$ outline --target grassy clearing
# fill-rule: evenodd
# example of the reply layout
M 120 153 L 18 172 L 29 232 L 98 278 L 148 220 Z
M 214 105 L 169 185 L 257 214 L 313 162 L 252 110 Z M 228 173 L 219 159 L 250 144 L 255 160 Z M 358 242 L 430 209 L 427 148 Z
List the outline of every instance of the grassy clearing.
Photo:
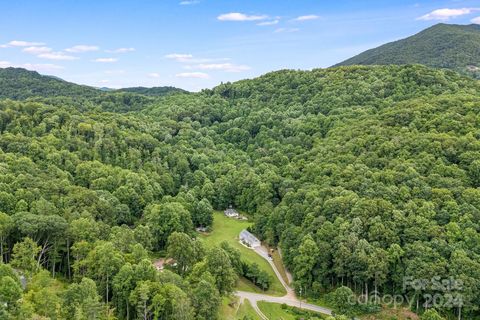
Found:
M 222 303 L 219 309 L 218 318 L 224 320 L 222 319 L 229 320 L 235 320 L 235 317 L 237 309 L 236 301 L 238 301 L 238 298 L 234 298 L 224 297 L 222 301 Z
M 266 301 L 259 301 L 258 306 L 262 312 L 268 319 L 273 320 L 281 319 L 282 320 L 294 320 L 298 319 L 299 314 L 294 312 L 293 312 L 291 308 L 283 309 L 281 304 L 265 302 Z M 315 318 L 324 319 L 324 316 L 319 314 L 315 314 Z M 304 319 L 309 319 L 308 315 L 304 314 Z M 301 310 L 294 308 L 300 312 Z
M 248 319 L 257 320 L 261 320 L 261 319 L 253 308 L 249 300 L 244 300 L 239 309 L 236 316 L 236 319 L 241 320 L 243 320 L 246 316 Z
M 334 305 L 333 307 L 324 297 L 318 298 L 313 298 L 307 297 L 306 300 L 308 303 L 323 307 L 330 309 L 334 309 Z M 302 301 L 304 301 L 303 299 Z
M 244 260 L 250 263 L 257 263 L 261 269 L 266 271 L 272 278 L 272 283 L 270 289 L 264 293 L 266 294 L 280 296 L 286 294 L 285 289 L 280 282 L 268 262 L 251 249 L 248 248 L 239 243 L 238 238 L 239 233 L 251 225 L 251 222 L 238 220 L 225 217 L 222 212 L 214 212 L 214 220 L 211 233 L 207 235 L 203 234 L 199 234 L 199 238 L 202 239 L 207 247 L 209 247 L 220 244 L 222 241 L 226 241 L 235 248 L 239 249 Z M 250 286 L 240 283 L 242 286 L 242 290 L 249 288 L 248 292 L 263 292 L 261 291 L 255 291 L 250 287 L 254 284 Z M 249 282 L 245 278 L 243 282 Z
M 268 294 L 269 291 L 264 291 L 262 290 L 250 281 L 247 279 L 243 277 L 242 277 L 238 279 L 236 289 L 240 291 L 252 292 L 262 294 Z
M 222 304 L 219 310 L 218 318 L 222 320 L 242 320 L 246 317 L 253 320 L 261 320 L 253 308 L 251 304 L 248 300 L 244 300 L 242 304 L 239 305 L 238 298 L 234 297 L 230 298 L 227 297 L 222 300 Z
M 296 316 L 294 314 L 287 312 L 287 310 L 282 309 L 281 305 L 280 304 L 264 302 L 265 301 L 261 301 L 257 303 L 257 304 L 260 309 L 265 316 L 269 319 L 295 320 L 296 320 Z

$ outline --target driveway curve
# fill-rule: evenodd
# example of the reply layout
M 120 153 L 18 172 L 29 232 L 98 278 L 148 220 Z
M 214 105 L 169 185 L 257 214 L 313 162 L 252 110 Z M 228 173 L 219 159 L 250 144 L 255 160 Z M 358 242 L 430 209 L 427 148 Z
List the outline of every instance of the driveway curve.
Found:
M 270 302 L 270 303 L 285 304 L 289 306 L 295 307 L 312 311 L 328 315 L 332 315 L 332 310 L 326 308 L 311 304 L 302 302 L 298 299 L 289 298 L 288 296 L 280 297 L 276 297 L 267 295 L 248 292 L 241 291 L 237 291 L 236 294 L 239 297 L 243 299 L 248 299 L 252 304 L 257 312 L 257 314 L 259 310 L 257 302 L 261 301 Z M 265 315 L 260 311 L 259 315 L 263 318 Z
M 272 303 L 285 304 L 290 306 L 308 310 L 327 315 L 332 315 L 332 310 L 312 304 L 306 303 L 297 298 L 294 289 L 289 286 L 284 280 L 277 268 L 268 254 L 268 249 L 262 245 L 253 249 L 258 254 L 268 261 L 278 279 L 286 289 L 287 293 L 284 297 L 278 297 L 255 293 L 241 291 L 237 291 L 236 294 L 241 300 L 248 299 L 251 303 L 254 309 L 262 320 L 269 320 L 261 311 L 258 306 L 258 302 L 263 301 Z

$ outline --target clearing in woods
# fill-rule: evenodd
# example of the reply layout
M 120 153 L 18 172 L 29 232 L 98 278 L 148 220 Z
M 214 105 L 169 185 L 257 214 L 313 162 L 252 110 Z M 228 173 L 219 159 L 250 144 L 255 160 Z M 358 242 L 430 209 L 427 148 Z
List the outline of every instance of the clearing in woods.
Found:
M 212 232 L 208 234 L 200 234 L 199 238 L 202 239 L 207 247 L 217 245 L 224 241 L 226 241 L 232 246 L 240 250 L 243 260 L 249 263 L 257 263 L 261 269 L 266 271 L 271 276 L 272 282 L 270 289 L 264 292 L 249 281 L 245 279 L 240 279 L 238 284 L 239 290 L 266 294 L 276 296 L 282 296 L 286 294 L 286 290 L 276 276 L 272 268 L 267 261 L 251 249 L 246 247 L 239 242 L 238 237 L 241 231 L 249 227 L 252 223 L 248 221 L 240 220 L 226 217 L 223 212 L 215 211 L 214 214 L 214 221 L 212 227 Z

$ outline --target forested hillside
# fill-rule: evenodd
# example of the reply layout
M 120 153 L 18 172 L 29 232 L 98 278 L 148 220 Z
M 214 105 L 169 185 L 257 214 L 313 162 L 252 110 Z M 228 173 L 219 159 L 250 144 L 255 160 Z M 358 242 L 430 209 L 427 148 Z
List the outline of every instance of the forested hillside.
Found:
M 128 92 L 141 94 L 149 96 L 163 96 L 168 94 L 179 93 L 187 93 L 187 91 L 177 88 L 169 86 L 166 86 L 162 87 L 153 87 L 149 88 L 145 87 L 134 87 L 118 89 L 117 91 L 124 92 Z
M 96 96 L 101 93 L 101 91 L 89 86 L 83 86 L 68 82 L 58 78 L 49 76 L 41 75 L 34 71 L 30 71 L 20 68 L 0 68 L 0 98 L 21 99 L 25 99 L 29 97 L 54 97 L 58 96 L 77 97 L 88 98 Z
M 4 99 L 23 100 L 27 99 L 59 105 L 70 105 L 78 109 L 87 110 L 99 109 L 103 111 L 111 111 L 120 112 L 139 111 L 153 101 L 148 95 L 138 94 L 133 90 L 132 92 L 126 91 L 106 91 L 87 86 L 71 83 L 55 77 L 41 75 L 34 71 L 30 71 L 20 68 L 0 68 L 0 99 Z
M 479 78 L 480 76 L 480 25 L 476 24 L 466 25 L 438 24 L 408 38 L 386 44 L 376 48 L 368 50 L 341 63 L 336 66 L 355 65 L 383 65 L 394 64 L 398 65 L 409 64 L 421 64 L 438 68 L 445 68 L 452 69 Z
M 232 205 L 255 217 L 254 232 L 269 244 L 281 246 L 285 263 L 294 275 L 296 287 L 313 298 L 344 285 L 357 294 L 374 291 L 408 295 L 419 301 L 419 313 L 425 300 L 419 292 L 402 292 L 403 278 L 430 279 L 432 275 L 463 280 L 464 305 L 454 305 L 438 310 L 445 315 L 455 315 L 461 307 L 465 318 L 478 316 L 480 280 L 480 130 L 480 83 L 453 72 L 418 66 L 357 66 L 308 71 L 277 71 L 255 79 L 223 84 L 197 94 L 138 97 L 138 112 L 114 113 L 116 100 L 107 108 L 103 100 L 89 99 L 81 103 L 60 97 L 22 101 L 0 100 L 0 204 L 1 258 L 9 264 L 0 266 L 0 294 L 9 299 L 0 309 L 5 319 L 44 317 L 55 319 L 138 319 L 215 319 L 221 296 L 233 292 L 239 266 L 238 253 L 226 244 L 206 251 L 195 237 L 194 227 L 211 225 L 212 211 Z M 156 272 L 148 259 L 150 253 L 161 251 L 178 262 L 171 271 Z M 28 281 L 24 290 L 17 276 L 22 273 Z

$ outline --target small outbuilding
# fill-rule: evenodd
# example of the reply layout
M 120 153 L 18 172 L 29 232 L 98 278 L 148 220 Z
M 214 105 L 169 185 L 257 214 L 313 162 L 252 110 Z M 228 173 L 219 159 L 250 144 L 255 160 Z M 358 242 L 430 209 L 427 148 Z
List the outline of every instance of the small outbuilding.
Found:
M 227 209 L 224 212 L 225 216 L 229 217 L 230 218 L 239 218 L 239 214 L 236 210 L 231 207 Z
M 261 243 L 259 239 L 258 239 L 252 234 L 248 231 L 246 230 L 242 230 L 239 236 L 239 238 L 241 242 L 249 247 L 254 248 L 261 246 Z

